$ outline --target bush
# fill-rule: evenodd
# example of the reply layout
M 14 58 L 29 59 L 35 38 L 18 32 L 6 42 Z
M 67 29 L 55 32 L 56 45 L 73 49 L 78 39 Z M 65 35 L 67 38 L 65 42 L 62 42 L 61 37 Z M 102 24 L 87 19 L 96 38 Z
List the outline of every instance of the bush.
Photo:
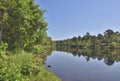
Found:
M 6 52 L 6 50 L 8 46 L 8 44 L 1 41 L 0 42 L 0 54 L 4 54 L 2 53 Z
M 24 54 L 19 54 L 9 57 L 5 59 L 0 62 L 0 81 L 30 81 L 30 79 L 25 77 L 29 77 L 33 75 L 35 71 L 36 71 L 38 70 L 39 72 L 38 67 L 40 67 L 42 63 L 42 60 L 40 59 L 34 59 L 34 56 L 31 54 L 26 54 L 22 53 Z

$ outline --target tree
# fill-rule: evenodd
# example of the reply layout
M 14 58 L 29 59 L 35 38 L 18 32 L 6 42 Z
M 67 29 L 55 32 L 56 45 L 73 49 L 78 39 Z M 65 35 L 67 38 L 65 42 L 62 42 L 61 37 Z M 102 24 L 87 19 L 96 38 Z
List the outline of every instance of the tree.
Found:
M 114 33 L 114 31 L 110 29 L 109 29 L 104 32 L 104 36 L 110 38 Z
M 98 34 L 97 37 L 98 39 L 102 39 L 103 37 L 103 35 L 102 34 Z
M 3 41 L 7 42 L 9 46 L 10 47 L 14 47 L 14 48 L 18 47 L 23 48 L 21 47 L 25 47 L 36 44 L 42 44 L 43 41 L 44 43 L 44 40 L 43 39 L 47 37 L 46 31 L 47 29 L 47 24 L 44 20 L 43 14 L 44 12 L 44 10 L 39 9 L 39 6 L 34 3 L 34 0 L 1 0 L 0 3 L 0 19 L 1 17 L 0 26 L 0 39 Z

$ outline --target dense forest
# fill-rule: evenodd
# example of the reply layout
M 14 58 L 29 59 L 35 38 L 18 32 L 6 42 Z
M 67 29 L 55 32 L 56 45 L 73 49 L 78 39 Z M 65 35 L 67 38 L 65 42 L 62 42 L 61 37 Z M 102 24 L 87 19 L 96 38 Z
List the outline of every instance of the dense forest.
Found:
M 57 46 L 61 46 L 66 47 L 64 46 L 68 47 L 67 46 L 69 47 L 82 49 L 86 48 L 95 49 L 119 49 L 120 47 L 120 33 L 118 31 L 114 32 L 113 30 L 109 29 L 107 30 L 102 34 L 95 35 L 91 35 L 88 31 L 83 37 L 80 36 L 71 38 L 71 39 L 62 40 L 54 41 L 54 44 Z
M 15 48 L 29 49 L 29 51 L 31 47 L 36 45 L 39 44 L 43 45 L 48 44 L 48 43 L 50 39 L 51 38 L 47 37 L 46 31 L 47 29 L 47 24 L 44 19 L 43 14 L 45 10 L 39 9 L 39 6 L 34 3 L 34 0 L 24 0 L 26 1 L 20 0 L 10 0 L 12 1 L 6 0 L 1 0 L 0 3 L 0 20 L 1 18 L 0 25 L 0 40 L 8 44 L 8 49 L 17 49 Z
M 51 40 L 51 38 L 47 36 L 46 29 L 47 31 L 47 23 L 46 23 L 44 18 L 43 15 L 45 11 L 38 6 L 40 5 L 36 5 L 34 0 L 0 0 L 0 81 L 59 81 L 59 80 L 54 74 L 47 71 L 46 70 L 43 66 L 43 61 L 42 57 L 45 56 L 46 52 L 49 52 Z

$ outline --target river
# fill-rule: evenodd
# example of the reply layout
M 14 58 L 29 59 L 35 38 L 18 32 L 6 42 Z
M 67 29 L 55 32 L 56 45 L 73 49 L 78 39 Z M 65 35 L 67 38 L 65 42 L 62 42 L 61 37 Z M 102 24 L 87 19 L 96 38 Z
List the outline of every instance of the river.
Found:
M 45 66 L 47 69 L 47 70 L 51 71 L 57 75 L 62 81 L 120 81 L 120 65 L 119 58 L 120 54 L 116 54 L 116 52 L 114 52 L 114 55 L 110 53 L 111 54 L 99 54 L 99 57 L 98 55 L 95 51 L 94 53 L 91 52 L 90 51 L 88 55 L 87 52 L 85 56 L 84 52 L 75 52 L 69 53 L 71 52 L 57 51 L 53 51 L 48 57 L 47 55 L 47 59 L 45 61 Z M 109 58 L 110 56 L 112 58 Z M 105 53 L 104 51 L 103 53 Z M 108 55 L 109 57 L 107 57 Z

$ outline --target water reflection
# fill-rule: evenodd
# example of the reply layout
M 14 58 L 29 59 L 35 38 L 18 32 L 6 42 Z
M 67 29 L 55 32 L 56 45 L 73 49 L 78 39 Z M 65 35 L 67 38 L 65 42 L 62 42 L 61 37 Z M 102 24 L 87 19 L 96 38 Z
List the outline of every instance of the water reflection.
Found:
M 120 81 L 120 76 L 119 78 L 120 72 L 120 63 L 116 63 L 112 66 L 111 67 L 107 65 L 104 63 L 103 62 L 104 60 L 103 59 L 99 61 L 97 58 L 95 59 L 90 58 L 89 62 L 88 60 L 87 62 L 85 57 L 81 55 L 80 57 L 76 56 L 74 56 L 70 53 L 62 52 L 54 51 L 51 56 L 48 56 L 46 62 L 46 68 L 50 71 L 54 72 L 59 78 L 61 78 L 62 81 Z M 50 63 L 51 67 L 48 67 L 47 65 L 49 65 Z
M 87 62 L 88 60 L 89 62 L 90 58 L 94 59 L 98 59 L 99 61 L 103 59 L 104 59 L 104 63 L 109 66 L 113 65 L 115 62 L 119 62 L 120 60 L 120 50 L 118 49 L 109 50 L 111 49 L 107 50 L 109 49 L 106 50 L 102 49 L 80 49 L 76 48 L 62 47 L 56 47 L 55 51 L 56 49 L 58 51 L 67 52 L 73 54 L 73 56 L 76 56 L 80 57 L 81 55 L 85 57 Z
M 120 51 L 118 50 L 97 50 L 99 49 L 93 50 L 89 49 L 85 49 L 67 48 L 59 47 L 55 49 L 57 51 L 53 51 L 47 58 L 45 62 L 47 62 L 46 63 L 45 67 L 50 71 L 54 72 L 62 81 L 120 81 L 120 76 L 119 78 L 120 72 Z M 47 66 L 50 65 L 50 67 Z

